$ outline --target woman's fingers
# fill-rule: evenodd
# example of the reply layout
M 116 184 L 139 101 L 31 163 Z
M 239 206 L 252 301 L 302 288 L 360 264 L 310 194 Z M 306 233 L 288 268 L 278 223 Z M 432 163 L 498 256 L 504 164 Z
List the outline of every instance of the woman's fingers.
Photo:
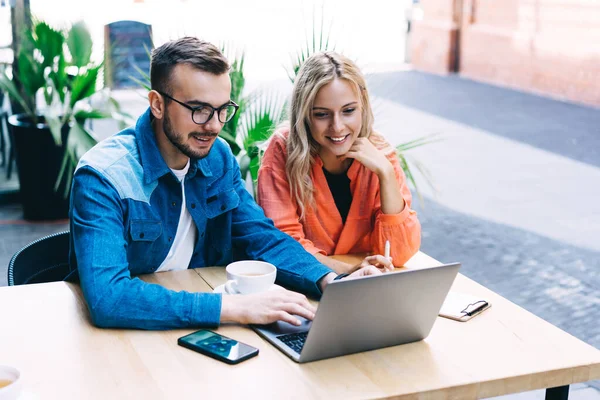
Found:
M 393 265 L 391 257 L 387 258 L 382 255 L 373 255 L 365 258 L 365 259 L 369 264 L 377 266 L 382 269 L 386 271 L 393 271 L 394 269 L 394 265 Z

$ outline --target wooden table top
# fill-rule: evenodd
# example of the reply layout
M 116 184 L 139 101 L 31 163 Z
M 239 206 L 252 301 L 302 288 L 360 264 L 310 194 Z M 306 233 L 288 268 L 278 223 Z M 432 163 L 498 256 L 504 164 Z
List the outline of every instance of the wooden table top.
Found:
M 22 372 L 23 399 L 70 398 L 163 398 L 216 396 L 254 398 L 382 398 L 393 397 L 411 399 L 447 398 L 473 399 L 588 381 L 600 378 L 600 351 L 546 322 L 482 286 L 459 274 L 451 290 L 484 297 L 493 303 L 493 307 L 466 323 L 438 318 L 429 337 L 419 342 L 304 364 L 295 363 L 248 328 L 236 325 L 222 325 L 217 332 L 259 348 L 259 356 L 233 366 L 212 359 L 177 345 L 177 338 L 195 330 L 148 331 L 101 329 L 93 327 L 80 289 L 77 285 L 63 282 L 0 288 L 0 363 L 14 366 Z M 211 267 L 202 269 L 159 273 L 141 277 L 146 281 L 157 283 L 175 290 L 208 291 L 225 281 L 224 267 Z M 408 268 L 419 268 L 439 264 L 421 252 L 407 263 Z

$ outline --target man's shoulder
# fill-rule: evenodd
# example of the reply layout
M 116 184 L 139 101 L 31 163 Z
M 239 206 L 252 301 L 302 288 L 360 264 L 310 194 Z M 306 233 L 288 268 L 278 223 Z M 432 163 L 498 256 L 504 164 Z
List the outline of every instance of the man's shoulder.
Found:
M 79 162 L 77 169 L 90 168 L 107 181 L 115 188 L 121 199 L 129 198 L 147 202 L 156 187 L 156 181 L 149 185 L 143 184 L 144 172 L 141 162 L 134 128 L 128 128 L 100 142 L 85 154 Z
M 99 142 L 82 157 L 78 164 L 77 169 L 87 166 L 91 167 L 99 172 L 103 173 L 107 172 L 110 168 L 124 159 L 129 163 L 136 162 L 139 164 L 139 154 L 135 136 L 135 132 L 133 128 L 128 128 Z

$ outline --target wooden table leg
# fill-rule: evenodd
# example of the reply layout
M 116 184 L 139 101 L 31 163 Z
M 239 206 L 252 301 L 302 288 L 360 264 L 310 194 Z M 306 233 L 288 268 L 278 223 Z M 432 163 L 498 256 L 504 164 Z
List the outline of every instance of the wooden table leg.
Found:
M 568 400 L 569 392 L 569 385 L 565 385 L 565 386 L 556 387 L 552 388 L 547 388 L 546 390 L 546 394 L 545 399 L 548 400 Z

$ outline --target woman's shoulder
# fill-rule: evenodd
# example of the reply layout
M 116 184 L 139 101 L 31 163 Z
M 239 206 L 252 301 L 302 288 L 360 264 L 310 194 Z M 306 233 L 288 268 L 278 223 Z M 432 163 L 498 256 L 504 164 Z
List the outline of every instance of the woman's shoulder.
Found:
M 272 142 L 276 144 L 277 146 L 281 146 L 286 147 L 287 140 L 289 136 L 290 131 L 288 126 L 281 126 L 276 129 L 273 133 L 269 139 L 270 144 Z
M 383 135 L 378 132 L 374 131 L 369 135 L 369 140 L 377 149 L 381 151 L 387 156 L 396 155 L 396 149 L 387 141 Z
M 283 163 L 284 164 L 287 157 L 287 152 L 286 145 L 289 134 L 289 128 L 284 126 L 276 129 L 267 142 L 261 165 L 267 166 L 271 166 Z

